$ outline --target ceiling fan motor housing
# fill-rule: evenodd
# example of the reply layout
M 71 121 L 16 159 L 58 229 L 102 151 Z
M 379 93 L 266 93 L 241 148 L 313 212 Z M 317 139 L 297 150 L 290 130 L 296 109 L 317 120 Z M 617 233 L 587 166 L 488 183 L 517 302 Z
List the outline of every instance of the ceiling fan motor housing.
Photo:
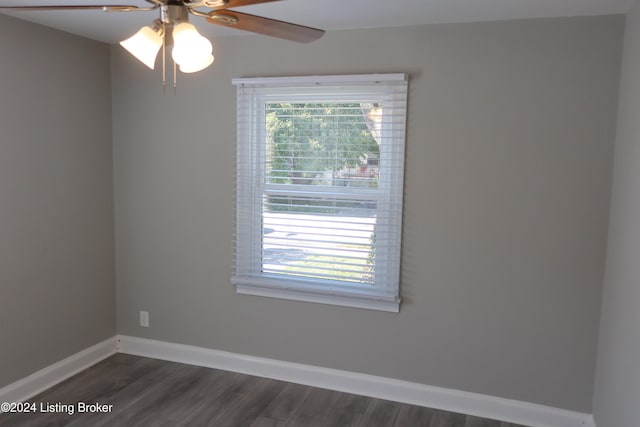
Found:
M 184 5 L 172 4 L 160 6 L 160 13 L 161 21 L 166 24 L 175 24 L 188 21 L 188 9 Z

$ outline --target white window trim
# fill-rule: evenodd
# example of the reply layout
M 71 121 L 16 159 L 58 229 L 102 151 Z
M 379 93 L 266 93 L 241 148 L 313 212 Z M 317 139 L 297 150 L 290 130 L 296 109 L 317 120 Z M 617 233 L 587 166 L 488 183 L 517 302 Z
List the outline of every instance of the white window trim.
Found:
M 397 215 L 383 214 L 377 218 L 377 225 L 384 228 L 390 237 L 385 245 L 376 246 L 376 257 L 393 260 L 389 263 L 381 263 L 380 270 L 376 264 L 376 282 L 373 293 L 370 285 L 350 284 L 348 289 L 343 286 L 332 286 L 330 281 L 290 277 L 261 272 L 261 222 L 262 196 L 267 189 L 277 191 L 277 185 L 267 185 L 261 181 L 264 176 L 264 144 L 254 144 L 266 137 L 260 126 L 247 126 L 238 119 L 237 138 L 238 169 L 241 163 L 252 165 L 252 180 L 238 178 L 236 200 L 253 199 L 249 213 L 237 211 L 236 239 L 248 239 L 250 251 L 257 251 L 250 255 L 236 248 L 234 275 L 232 281 L 236 288 L 237 293 L 394 312 L 399 312 L 400 302 L 399 285 L 402 218 L 403 168 L 393 173 L 384 173 L 381 165 L 381 186 L 389 187 L 388 197 L 376 201 L 383 207 L 380 212 L 389 213 L 388 206 L 393 206 L 401 213 Z M 367 75 L 288 77 L 233 79 L 233 85 L 252 89 L 251 93 L 238 96 L 238 118 L 245 117 L 252 123 L 264 123 L 264 117 L 256 117 L 264 113 L 266 103 L 292 99 L 292 93 L 286 90 L 291 87 L 302 88 L 316 100 L 322 98 L 322 86 L 344 86 L 355 87 L 362 86 L 362 98 L 369 100 L 372 93 L 383 94 L 370 88 L 386 82 L 404 82 L 406 90 L 407 74 L 371 74 Z M 401 99 L 384 94 L 383 101 L 394 103 L 394 108 L 401 107 L 405 115 L 401 121 L 401 129 L 391 129 L 388 125 L 382 128 L 402 139 L 401 145 L 392 148 L 404 158 L 404 142 L 406 114 L 406 91 Z M 378 284 L 378 277 L 394 283 Z M 381 146 L 380 158 L 384 159 L 383 149 L 389 144 Z M 390 264 L 390 270 L 384 270 L 383 264 Z M 305 99 L 303 94 L 298 92 L 295 96 Z M 326 95 L 327 99 L 335 99 L 335 95 Z M 284 91 L 277 91 L 277 87 L 282 87 Z

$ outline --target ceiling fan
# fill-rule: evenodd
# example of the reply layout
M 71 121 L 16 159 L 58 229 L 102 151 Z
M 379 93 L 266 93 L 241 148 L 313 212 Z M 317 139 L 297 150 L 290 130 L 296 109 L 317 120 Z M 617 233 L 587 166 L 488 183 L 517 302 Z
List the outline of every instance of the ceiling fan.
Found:
M 105 5 L 40 5 L 0 6 L 0 11 L 56 11 L 95 10 L 107 12 L 123 12 L 159 10 L 159 18 L 154 21 L 152 26 L 144 26 L 135 35 L 119 43 L 138 59 L 153 70 L 160 47 L 163 51 L 163 84 L 165 79 L 165 47 L 172 47 L 172 57 L 174 61 L 174 88 L 176 63 L 184 73 L 196 72 L 208 67 L 213 61 L 211 42 L 199 34 L 193 25 L 188 22 L 189 14 L 205 18 L 209 23 L 302 43 L 307 43 L 318 39 L 324 34 L 323 30 L 235 11 L 233 8 L 271 2 L 280 0 L 144 0 L 150 5 L 146 6 L 109 4 Z

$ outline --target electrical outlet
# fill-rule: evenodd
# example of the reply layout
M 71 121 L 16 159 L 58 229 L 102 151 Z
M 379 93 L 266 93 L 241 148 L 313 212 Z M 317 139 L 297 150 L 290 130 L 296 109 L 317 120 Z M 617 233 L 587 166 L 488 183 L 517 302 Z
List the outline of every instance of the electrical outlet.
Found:
M 149 327 L 149 312 L 147 311 L 140 311 L 140 326 L 143 327 Z

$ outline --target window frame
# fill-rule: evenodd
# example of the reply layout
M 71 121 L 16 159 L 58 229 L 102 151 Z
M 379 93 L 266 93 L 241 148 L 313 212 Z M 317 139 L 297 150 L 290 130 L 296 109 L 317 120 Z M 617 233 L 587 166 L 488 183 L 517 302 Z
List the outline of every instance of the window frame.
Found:
M 234 272 L 231 280 L 238 293 L 395 312 L 400 310 L 400 258 L 401 252 L 405 133 L 406 129 L 408 76 L 404 74 L 370 74 L 366 75 L 258 78 L 232 79 L 237 89 L 236 231 Z M 350 189 L 334 188 L 328 194 L 325 186 L 306 186 L 299 184 L 278 184 L 266 182 L 266 106 L 272 102 L 369 102 L 375 100 L 391 106 L 393 114 L 382 115 L 381 140 L 393 142 L 380 144 L 378 189 Z M 361 196 L 376 202 L 376 232 L 381 229 L 387 237 L 384 244 L 376 245 L 376 262 L 375 281 L 373 285 L 330 280 L 314 279 L 262 272 L 263 197 L 268 194 L 294 194 L 312 197 L 327 195 L 338 197 L 345 196 L 350 199 Z M 399 158 L 394 163 L 385 160 L 392 155 Z M 385 260 L 378 265 L 378 259 Z

